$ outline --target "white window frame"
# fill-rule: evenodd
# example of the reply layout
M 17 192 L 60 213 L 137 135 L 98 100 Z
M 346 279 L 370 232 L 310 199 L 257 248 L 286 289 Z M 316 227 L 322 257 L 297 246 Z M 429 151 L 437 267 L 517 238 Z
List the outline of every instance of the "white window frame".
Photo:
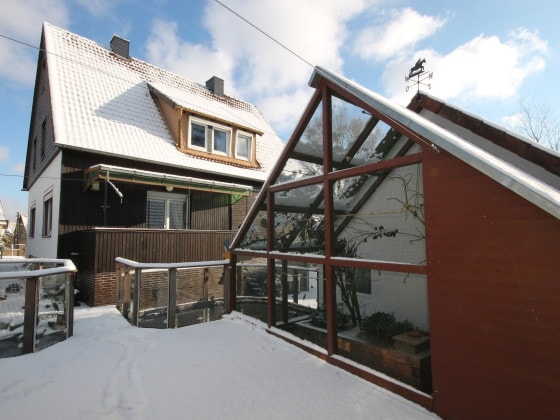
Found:
M 50 237 L 52 233 L 53 220 L 53 190 L 51 189 L 45 193 L 43 197 L 43 208 L 42 229 L 42 237 Z
M 188 144 L 189 148 L 217 155 L 231 157 L 231 148 L 232 128 L 230 127 L 192 116 L 189 118 L 188 129 Z M 205 143 L 204 147 L 193 144 L 192 139 L 192 128 L 193 124 L 199 125 L 205 127 Z M 226 134 L 226 148 L 225 152 L 215 148 L 214 139 L 214 134 L 217 130 Z
M 243 131 L 238 131 L 236 139 L 235 156 L 236 159 L 251 161 L 252 159 L 252 154 L 254 138 L 253 134 Z M 248 140 L 247 156 L 238 153 L 239 149 L 239 144 L 240 138 L 244 138 Z
M 165 201 L 165 218 L 164 225 L 163 229 L 170 229 L 170 201 L 179 201 L 183 202 L 185 206 L 184 209 L 183 229 L 189 229 L 189 194 L 184 194 L 168 193 L 156 191 L 147 191 L 146 208 L 146 223 L 148 223 L 148 213 L 147 215 L 148 207 L 148 202 L 150 199 L 155 200 L 161 200 Z

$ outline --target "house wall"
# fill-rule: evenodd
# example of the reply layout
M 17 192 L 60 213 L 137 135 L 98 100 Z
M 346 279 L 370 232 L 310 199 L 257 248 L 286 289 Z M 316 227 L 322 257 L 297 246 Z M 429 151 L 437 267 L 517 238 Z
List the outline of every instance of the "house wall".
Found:
M 494 418 L 556 418 L 560 409 L 560 333 L 560 299 L 558 276 L 560 221 L 504 187 L 443 151 L 438 153 L 428 148 L 424 162 L 429 299 L 434 407 L 441 417 L 453 419 Z
M 41 177 L 37 180 L 29 190 L 28 200 L 29 204 L 29 214 L 31 214 L 31 209 L 35 207 L 35 229 L 33 237 L 29 236 L 27 242 L 26 256 L 30 257 L 51 258 L 57 258 L 58 232 L 59 208 L 59 201 L 61 186 L 60 176 L 61 158 L 60 153 L 43 172 Z M 52 194 L 52 227 L 51 234 L 48 236 L 42 236 L 44 209 L 44 200 L 46 194 Z

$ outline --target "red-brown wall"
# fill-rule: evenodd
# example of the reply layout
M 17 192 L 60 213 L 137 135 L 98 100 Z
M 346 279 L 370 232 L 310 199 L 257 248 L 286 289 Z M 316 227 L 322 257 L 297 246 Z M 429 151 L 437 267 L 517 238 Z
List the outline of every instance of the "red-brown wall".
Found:
M 427 150 L 424 162 L 424 177 L 427 253 L 429 272 L 429 299 L 434 409 L 441 417 L 453 419 L 560 418 L 560 221 L 504 187 L 443 151 Z

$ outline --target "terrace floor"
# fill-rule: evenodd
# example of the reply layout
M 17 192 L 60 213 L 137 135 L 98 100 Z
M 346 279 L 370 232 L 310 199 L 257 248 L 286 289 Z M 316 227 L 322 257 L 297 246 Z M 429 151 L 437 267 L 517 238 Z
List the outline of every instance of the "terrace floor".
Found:
M 309 419 L 438 419 L 436 415 L 413 403 L 331 365 L 267 333 L 264 324 L 235 312 L 221 320 L 177 329 L 163 330 L 132 327 L 113 306 L 92 308 L 78 307 L 75 312 L 74 337 L 37 353 L 0 360 L 0 412 L 3 418 L 74 419 L 122 419 L 181 418 L 253 419 L 257 418 L 280 419 L 302 418 Z

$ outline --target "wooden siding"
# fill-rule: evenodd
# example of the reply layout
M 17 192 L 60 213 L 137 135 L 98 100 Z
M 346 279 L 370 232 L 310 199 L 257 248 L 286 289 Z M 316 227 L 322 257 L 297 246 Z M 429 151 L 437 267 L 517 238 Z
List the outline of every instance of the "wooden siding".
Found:
M 125 159 L 80 152 L 65 150 L 63 154 L 59 225 L 59 238 L 58 257 L 63 258 L 70 258 L 72 254 L 78 253 L 81 246 L 73 232 L 99 227 L 146 229 L 146 199 L 148 190 L 166 192 L 164 187 L 128 183 L 114 182 L 123 195 L 122 202 L 110 186 L 107 192 L 107 214 L 105 223 L 103 208 L 105 197 L 103 184 L 100 191 L 83 190 L 85 186 L 83 170 L 101 162 L 111 165 L 137 168 L 157 172 L 164 172 L 179 175 L 200 177 L 204 174 L 173 168 L 167 168 L 140 162 L 132 162 Z M 229 195 L 200 191 L 175 189 L 177 193 L 183 192 L 191 195 L 190 204 L 190 228 L 196 230 L 229 230 L 238 226 L 232 222 L 241 220 L 245 217 L 247 206 L 229 206 Z M 218 181 L 232 182 L 232 179 L 212 178 Z M 261 184 L 255 184 L 256 188 Z
M 232 241 L 234 231 L 214 231 L 126 229 L 93 229 L 75 233 L 76 242 L 80 244 L 79 255 L 75 257 L 79 272 L 88 271 L 96 273 L 110 272 L 115 270 L 115 257 L 121 257 L 144 263 L 164 263 L 219 260 L 224 259 L 224 249 L 223 244 L 225 240 Z
M 560 221 L 447 153 L 428 150 L 424 161 L 425 203 L 429 292 L 434 409 L 441 417 L 457 419 L 488 418 L 555 418 L 560 410 L 560 333 L 560 289 L 558 273 L 560 230 Z

